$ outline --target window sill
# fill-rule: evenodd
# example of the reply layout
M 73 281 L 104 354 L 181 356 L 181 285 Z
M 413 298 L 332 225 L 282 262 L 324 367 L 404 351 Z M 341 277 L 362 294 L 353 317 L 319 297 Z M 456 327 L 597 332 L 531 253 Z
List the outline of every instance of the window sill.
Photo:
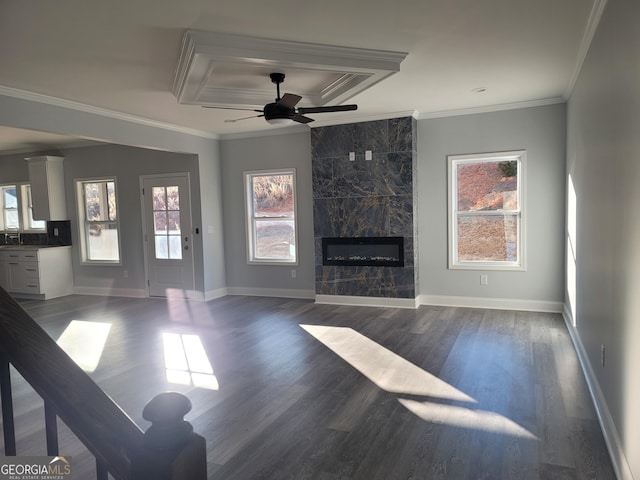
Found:
M 274 260 L 272 261 L 259 259 L 261 260 L 247 260 L 247 264 L 251 266 L 298 266 L 298 261 L 296 260 L 289 261 L 281 260 Z
M 516 264 L 506 264 L 484 263 L 474 263 L 472 264 L 455 264 L 447 266 L 451 270 L 476 270 L 499 271 L 526 271 L 526 267 L 524 265 Z

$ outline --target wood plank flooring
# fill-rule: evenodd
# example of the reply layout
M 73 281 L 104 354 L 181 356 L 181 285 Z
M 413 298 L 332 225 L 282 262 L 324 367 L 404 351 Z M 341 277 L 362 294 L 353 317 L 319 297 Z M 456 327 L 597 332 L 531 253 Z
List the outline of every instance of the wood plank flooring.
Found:
M 186 419 L 207 439 L 209 479 L 215 480 L 294 479 L 390 480 L 401 479 L 614 479 L 615 476 L 582 372 L 562 318 L 556 314 L 422 306 L 416 310 L 318 305 L 302 300 L 230 296 L 206 303 L 175 300 L 71 296 L 47 301 L 24 301 L 23 306 L 53 338 L 58 338 L 72 320 L 108 323 L 112 326 L 100 362 L 91 376 L 144 430 L 149 424 L 140 417 L 143 407 L 155 394 L 169 390 L 184 392 L 194 404 Z M 216 390 L 169 383 L 165 372 L 162 332 L 198 335 L 220 386 Z M 19 455 L 42 455 L 45 451 L 42 402 L 14 371 L 12 377 Z M 60 454 L 72 456 L 76 477 L 81 480 L 95 478 L 95 461 L 66 428 L 60 424 Z

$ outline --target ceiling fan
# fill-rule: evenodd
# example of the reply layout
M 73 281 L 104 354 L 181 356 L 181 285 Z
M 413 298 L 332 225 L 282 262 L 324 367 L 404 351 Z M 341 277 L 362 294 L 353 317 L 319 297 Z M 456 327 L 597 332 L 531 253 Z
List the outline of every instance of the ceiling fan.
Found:
M 276 83 L 277 97 L 274 102 L 266 104 L 263 109 L 256 109 L 225 107 L 203 106 L 207 108 L 250 111 L 259 113 L 259 115 L 234 119 L 225 120 L 225 122 L 230 123 L 251 118 L 264 117 L 267 122 L 271 124 L 286 124 L 294 122 L 305 124 L 315 120 L 304 115 L 307 114 L 337 112 L 357 110 L 357 105 L 353 104 L 332 106 L 310 107 L 295 107 L 302 98 L 301 96 L 289 93 L 285 93 L 281 98 L 280 91 L 280 84 L 284 82 L 285 73 L 270 73 L 271 82 Z

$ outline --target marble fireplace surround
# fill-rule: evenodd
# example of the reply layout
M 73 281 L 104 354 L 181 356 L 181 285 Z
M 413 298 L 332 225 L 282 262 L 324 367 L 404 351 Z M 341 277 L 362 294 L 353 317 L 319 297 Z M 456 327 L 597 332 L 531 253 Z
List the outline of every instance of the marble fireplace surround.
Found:
M 418 291 L 416 266 L 417 262 L 415 217 L 417 204 L 414 173 L 417 161 L 416 142 L 416 120 L 411 117 L 312 128 L 311 133 L 316 286 L 316 299 L 332 299 L 339 303 L 348 303 L 347 298 L 361 297 L 373 304 L 394 304 L 385 300 L 406 300 L 408 305 L 414 304 Z M 379 266 L 323 265 L 322 238 L 403 237 L 403 266 Z

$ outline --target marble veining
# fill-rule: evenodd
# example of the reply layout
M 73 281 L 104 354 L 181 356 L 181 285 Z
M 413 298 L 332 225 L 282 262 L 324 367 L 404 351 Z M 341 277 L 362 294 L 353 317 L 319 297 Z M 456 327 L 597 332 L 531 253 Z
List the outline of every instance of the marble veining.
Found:
M 316 293 L 328 295 L 348 295 L 399 298 L 414 298 L 417 292 L 415 264 L 417 265 L 415 213 L 417 202 L 415 194 L 417 156 L 416 147 L 416 120 L 410 117 L 316 128 L 311 130 L 314 233 L 316 272 Z M 322 266 L 321 238 L 326 237 L 369 237 L 373 236 L 402 236 L 405 240 L 405 267 L 374 267 Z M 365 160 L 365 150 L 372 150 L 372 160 Z M 349 159 L 349 152 L 355 153 L 354 161 Z

